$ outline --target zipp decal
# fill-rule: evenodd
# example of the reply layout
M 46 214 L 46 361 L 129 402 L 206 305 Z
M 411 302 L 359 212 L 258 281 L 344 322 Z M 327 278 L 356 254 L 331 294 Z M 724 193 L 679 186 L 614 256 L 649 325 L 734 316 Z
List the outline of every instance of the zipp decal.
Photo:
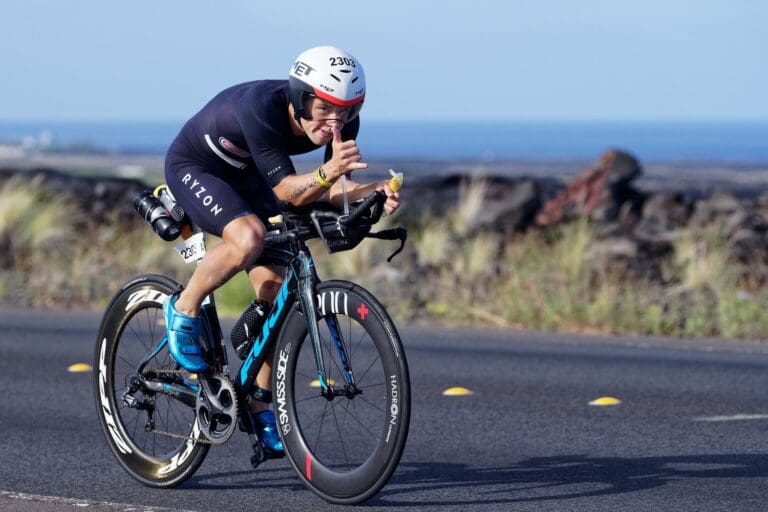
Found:
M 129 454 L 133 452 L 128 444 L 123 438 L 115 422 L 108 398 L 105 391 L 106 385 L 107 371 L 105 357 L 106 352 L 107 338 L 104 338 L 101 346 L 99 360 L 99 386 L 100 400 L 107 429 L 119 451 L 124 454 Z
M 343 314 L 349 317 L 348 308 L 348 295 L 344 292 L 339 291 L 335 292 L 331 291 L 332 292 L 323 292 L 317 296 L 318 309 L 321 315 L 324 316 L 329 313 L 334 314 Z
M 195 440 L 200 437 L 201 432 L 197 419 L 195 421 L 191 435 L 192 439 L 187 440 L 184 451 L 173 456 L 168 464 L 162 467 L 158 471 L 158 475 L 165 475 L 173 471 L 186 461 L 191 454 L 195 445 Z
M 127 311 L 131 309 L 140 303 L 145 301 L 154 302 L 163 305 L 168 297 L 165 293 L 152 289 L 144 289 L 132 293 L 129 297 L 125 309 Z

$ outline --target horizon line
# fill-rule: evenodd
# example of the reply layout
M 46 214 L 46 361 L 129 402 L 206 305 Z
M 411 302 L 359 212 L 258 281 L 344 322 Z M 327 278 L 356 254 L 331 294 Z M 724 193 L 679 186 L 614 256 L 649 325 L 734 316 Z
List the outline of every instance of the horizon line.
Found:
M 701 118 L 697 119 L 669 118 L 575 118 L 509 119 L 406 119 L 398 120 L 382 118 L 364 118 L 363 122 L 373 124 L 400 124 L 404 125 L 435 124 L 575 124 L 768 124 L 768 118 Z M 185 123 L 186 119 L 177 120 L 172 119 L 52 119 L 30 118 L 32 119 L 0 119 L 0 124 L 83 124 L 181 124 Z

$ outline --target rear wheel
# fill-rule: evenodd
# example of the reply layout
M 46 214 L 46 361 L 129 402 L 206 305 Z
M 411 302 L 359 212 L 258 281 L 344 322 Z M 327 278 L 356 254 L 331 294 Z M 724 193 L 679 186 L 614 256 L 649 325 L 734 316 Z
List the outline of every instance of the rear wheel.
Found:
M 137 368 L 165 336 L 165 324 L 162 308 L 165 301 L 179 285 L 172 280 L 163 276 L 147 275 L 127 283 L 111 301 L 102 320 L 95 352 L 95 395 L 99 417 L 106 439 L 118 461 L 131 476 L 145 485 L 156 487 L 172 487 L 180 484 L 193 474 L 203 461 L 210 446 L 196 442 L 203 438 L 192 407 L 164 393 L 157 393 L 136 387 Z M 183 388 L 195 388 L 196 376 L 184 371 L 172 359 L 165 345 L 146 363 L 144 375 L 151 375 L 152 380 L 165 382 Z
M 324 392 L 320 386 L 315 356 L 304 317 L 298 307 L 291 312 L 280 335 L 273 370 L 274 407 L 286 453 L 306 486 L 331 503 L 354 504 L 370 498 L 385 485 L 398 465 L 407 437 L 410 413 L 410 390 L 407 364 L 398 333 L 383 307 L 369 292 L 354 284 L 342 281 L 327 281 L 317 287 L 317 320 L 324 363 L 324 375 L 334 394 Z M 349 362 L 355 385 L 350 384 L 345 371 L 344 359 Z

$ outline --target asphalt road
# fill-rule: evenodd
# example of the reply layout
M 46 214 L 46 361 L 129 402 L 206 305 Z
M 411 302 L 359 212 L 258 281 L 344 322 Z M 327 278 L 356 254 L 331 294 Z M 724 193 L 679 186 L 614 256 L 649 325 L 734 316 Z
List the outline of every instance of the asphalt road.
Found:
M 766 510 L 768 491 L 768 345 L 720 341 L 684 341 L 521 332 L 450 330 L 419 327 L 402 329 L 411 372 L 413 410 L 410 436 L 399 470 L 381 493 L 364 505 L 367 510 L 556 511 L 579 510 L 602 511 L 727 511 Z M 90 373 L 69 373 L 66 368 L 75 362 L 91 362 L 99 316 L 89 313 L 0 310 L 0 510 L 43 511 L 185 510 L 206 511 L 350 509 L 327 505 L 303 487 L 286 461 L 271 462 L 252 471 L 245 437 L 236 435 L 227 445 L 213 449 L 197 474 L 178 489 L 158 490 L 143 487 L 124 474 L 105 444 L 96 416 Z M 604 396 L 619 398 L 622 404 L 604 407 L 590 406 L 589 401 Z M 472 389 L 472 396 L 441 396 L 451 385 Z

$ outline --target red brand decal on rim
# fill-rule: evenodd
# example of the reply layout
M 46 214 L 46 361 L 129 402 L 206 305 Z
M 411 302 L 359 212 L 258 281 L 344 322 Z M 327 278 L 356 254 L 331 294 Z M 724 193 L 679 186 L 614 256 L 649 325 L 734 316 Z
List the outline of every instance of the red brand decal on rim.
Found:
M 307 451 L 305 466 L 305 472 L 308 480 L 311 481 L 312 479 L 312 461 L 311 454 Z
M 357 310 L 362 320 L 365 320 L 365 316 L 369 313 L 368 309 L 363 302 Z

